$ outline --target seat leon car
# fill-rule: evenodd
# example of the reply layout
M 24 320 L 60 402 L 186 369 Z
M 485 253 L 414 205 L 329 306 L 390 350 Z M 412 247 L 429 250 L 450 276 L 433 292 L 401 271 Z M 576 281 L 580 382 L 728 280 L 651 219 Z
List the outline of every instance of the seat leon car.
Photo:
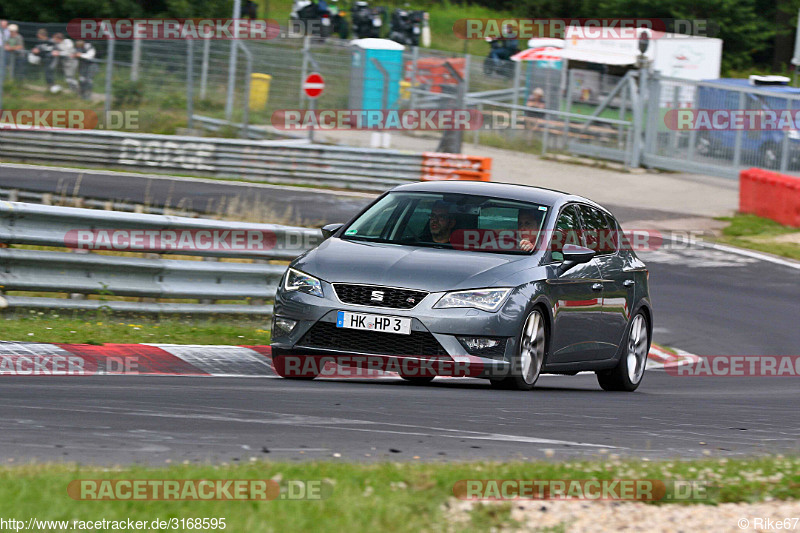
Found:
M 608 210 L 585 198 L 547 189 L 498 183 L 443 181 L 402 185 L 383 194 L 348 223 L 324 226 L 322 244 L 293 260 L 280 283 L 275 300 L 272 336 L 273 361 L 277 372 L 285 377 L 304 379 L 317 378 L 323 367 L 307 363 L 331 358 L 335 365 L 397 371 L 403 378 L 423 384 L 442 374 L 486 378 L 497 387 L 529 391 L 542 373 L 569 374 L 592 370 L 604 390 L 633 391 L 642 383 L 653 326 L 647 270 L 625 238 L 615 217 Z

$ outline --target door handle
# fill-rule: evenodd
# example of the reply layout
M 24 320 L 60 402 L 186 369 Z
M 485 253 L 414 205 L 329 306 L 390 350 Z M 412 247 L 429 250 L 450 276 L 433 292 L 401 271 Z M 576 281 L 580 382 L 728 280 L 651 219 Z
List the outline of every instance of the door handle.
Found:
M 599 291 L 602 290 L 603 286 L 602 283 L 594 283 L 591 288 L 595 291 Z
M 632 279 L 627 279 L 623 282 L 623 286 L 628 287 L 630 287 L 634 285 L 635 283 L 636 282 Z

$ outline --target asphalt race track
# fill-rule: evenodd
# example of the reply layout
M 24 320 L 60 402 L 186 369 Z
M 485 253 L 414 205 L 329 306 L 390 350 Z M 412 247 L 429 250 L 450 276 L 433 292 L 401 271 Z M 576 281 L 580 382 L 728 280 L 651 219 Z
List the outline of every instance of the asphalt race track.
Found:
M 492 390 L 485 381 L 470 379 L 434 381 L 430 386 L 415 386 L 398 380 L 294 382 L 277 378 L 186 378 L 133 376 L 0 378 L 0 457 L 1 461 L 60 460 L 107 464 L 137 462 L 162 465 L 165 461 L 248 461 L 251 457 L 274 460 L 332 459 L 338 453 L 342 460 L 437 460 L 594 457 L 606 453 L 651 458 L 690 457 L 800 451 L 800 414 L 797 409 L 797 378 L 704 378 L 672 376 L 663 371 L 649 371 L 637 393 L 608 393 L 600 390 L 593 375 L 543 376 L 538 387 L 530 393 Z
M 428 386 L 414 386 L 398 379 L 295 382 L 274 378 L 104 376 L 82 377 L 0 377 L 0 457 L 1 461 L 60 460 L 107 464 L 139 461 L 158 465 L 168 461 L 247 461 L 251 458 L 303 460 L 340 457 L 344 460 L 435 460 L 594 457 L 605 453 L 655 458 L 800 452 L 800 387 L 796 378 L 714 378 L 680 377 L 652 369 L 635 394 L 602 392 L 593 375 L 543 376 L 532 393 L 497 391 L 480 379 L 437 380 Z M 648 265 L 656 320 L 654 342 L 700 355 L 797 355 L 800 331 L 797 326 L 800 295 L 800 268 L 721 250 L 693 247 L 640 253 Z M 307 206 L 320 221 L 342 221 L 355 213 L 369 198 L 272 188 L 269 201 Z M 1 166 L 0 187 L 53 191 L 50 177 L 21 182 L 18 168 Z M 180 181 L 172 190 L 172 199 L 184 194 L 233 194 L 229 183 Z M 677 214 L 608 206 L 624 221 L 683 216 Z M 84 196 L 100 198 L 102 176 L 90 179 L 85 174 L 80 188 Z M 126 177 L 125 186 L 137 187 Z

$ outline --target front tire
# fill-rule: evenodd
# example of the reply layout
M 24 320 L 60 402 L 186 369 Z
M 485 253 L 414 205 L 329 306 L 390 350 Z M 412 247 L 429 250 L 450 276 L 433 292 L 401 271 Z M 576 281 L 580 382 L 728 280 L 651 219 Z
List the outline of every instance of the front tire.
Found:
M 616 367 L 610 370 L 596 372 L 600 387 L 607 391 L 622 391 L 631 392 L 636 390 L 642 382 L 650 346 L 650 341 L 647 321 L 643 313 L 639 312 L 633 318 L 625 338 L 624 344 L 625 350 Z
M 318 367 L 319 362 L 315 359 L 314 364 L 305 365 L 303 360 L 298 355 L 294 355 L 291 350 L 276 349 L 273 347 L 272 354 L 273 367 L 276 374 L 285 379 L 298 380 L 312 380 L 319 376 L 321 371 Z M 296 358 L 293 362 L 288 358 Z
M 536 309 L 529 314 L 520 333 L 518 354 L 512 364 L 512 375 L 498 380 L 490 380 L 493 386 L 501 389 L 522 390 L 531 390 L 540 376 L 545 357 L 547 345 L 547 333 L 545 321 L 540 311 Z

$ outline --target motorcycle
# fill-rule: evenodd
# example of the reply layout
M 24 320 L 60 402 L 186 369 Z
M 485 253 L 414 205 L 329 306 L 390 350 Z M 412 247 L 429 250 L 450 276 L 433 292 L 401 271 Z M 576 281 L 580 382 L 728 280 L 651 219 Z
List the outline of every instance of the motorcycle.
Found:
M 333 26 L 333 32 L 338 35 L 342 39 L 347 39 L 349 35 L 349 24 L 346 18 L 347 12 L 339 8 L 338 0 L 331 0 L 331 4 L 329 6 L 329 11 Z
M 365 1 L 356 1 L 351 11 L 351 16 L 353 31 L 357 38 L 379 38 L 383 23 L 382 8 L 373 8 Z
M 392 14 L 389 39 L 404 45 L 419 46 L 423 25 L 423 21 L 426 14 L 424 11 L 409 11 L 401 9 L 395 9 Z
M 514 64 L 510 57 L 519 52 L 517 41 L 516 39 L 507 40 L 505 39 L 493 39 L 487 38 L 486 40 L 490 42 L 491 48 L 490 52 L 484 62 L 483 69 L 485 75 L 490 77 L 495 74 L 507 78 L 512 78 L 514 74 Z
M 331 14 L 327 6 L 321 7 L 315 0 L 294 0 L 293 7 L 290 17 L 292 21 L 292 27 L 301 29 L 303 34 L 315 36 L 324 39 L 331 36 L 332 28 Z

